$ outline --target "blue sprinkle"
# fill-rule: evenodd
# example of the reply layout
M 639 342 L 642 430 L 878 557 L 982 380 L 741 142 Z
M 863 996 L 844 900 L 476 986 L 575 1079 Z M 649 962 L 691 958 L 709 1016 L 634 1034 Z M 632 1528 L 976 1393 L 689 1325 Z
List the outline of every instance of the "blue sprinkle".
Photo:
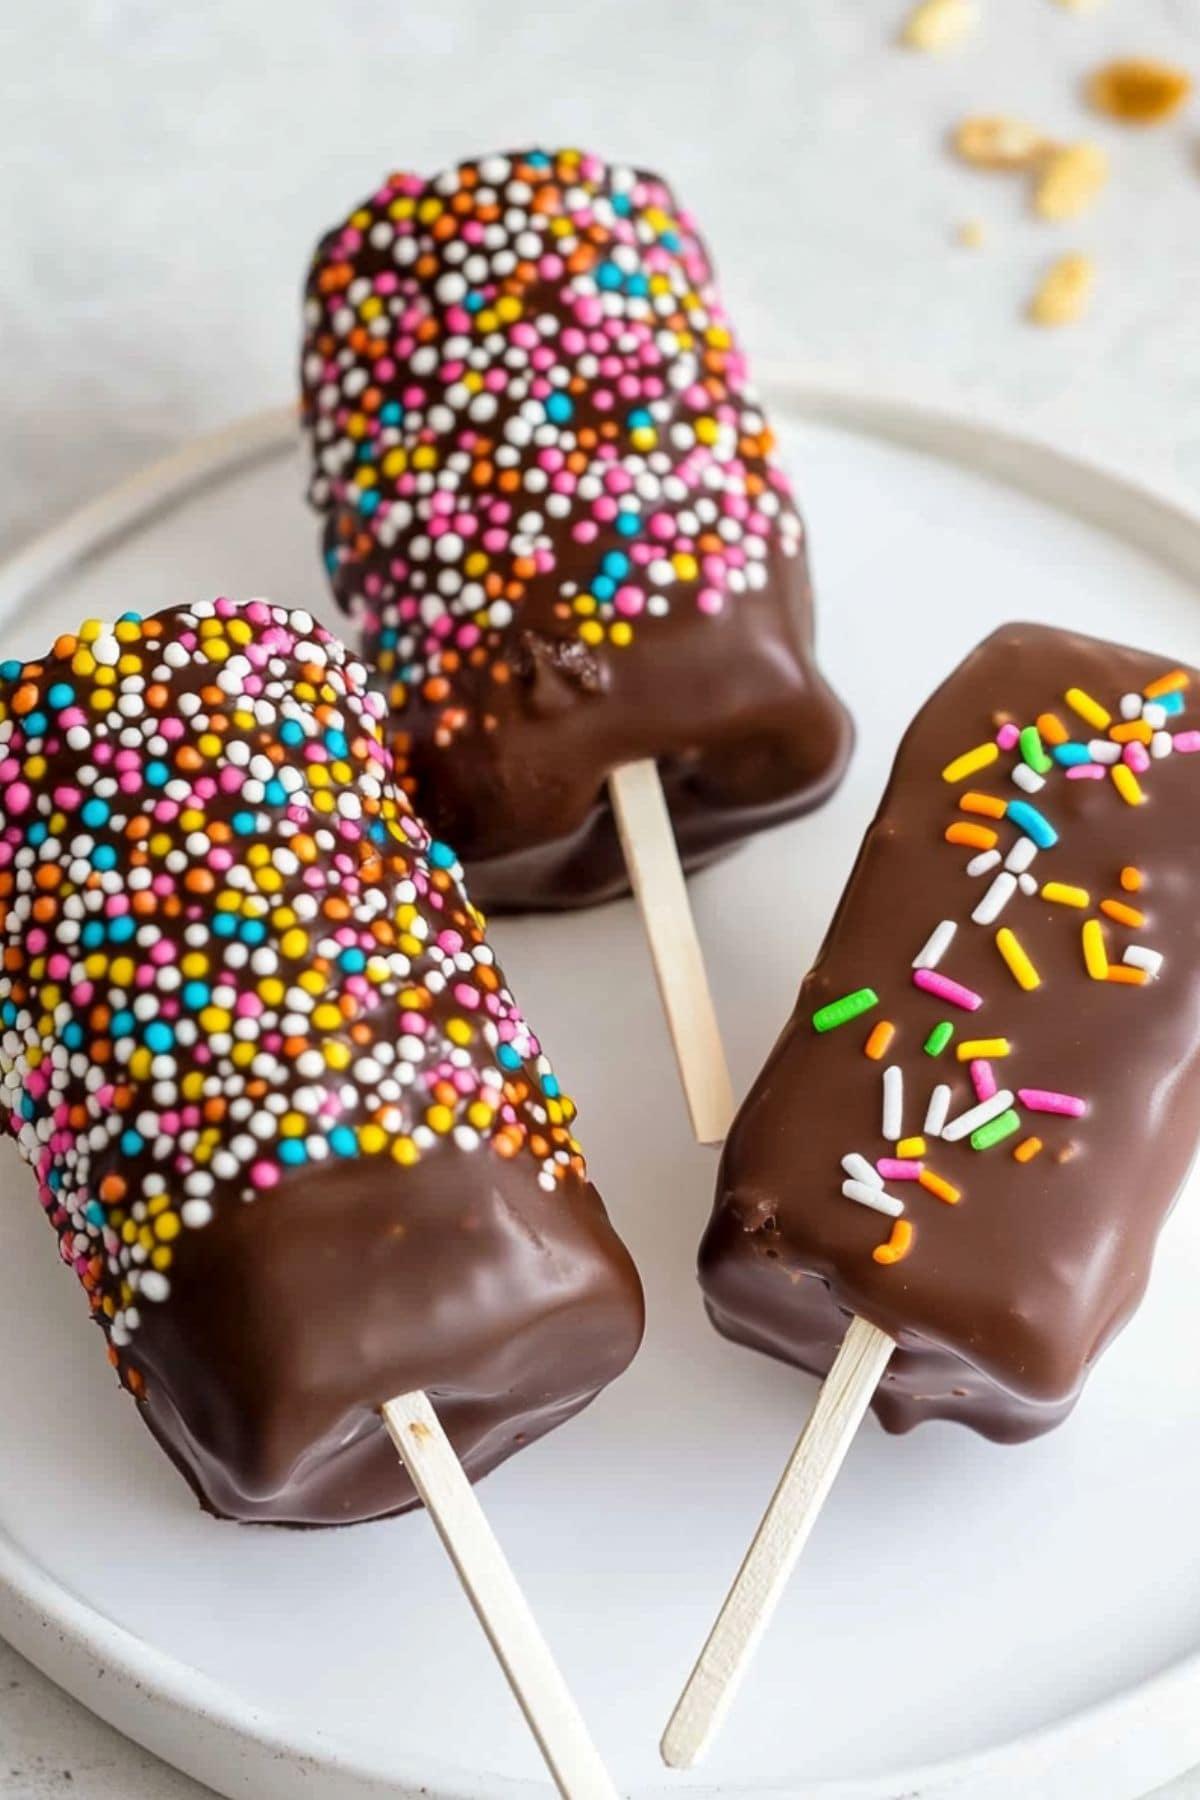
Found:
M 128 623 L 139 624 L 141 621 L 141 614 L 135 611 L 127 611 L 119 616 L 118 623 Z
M 234 830 L 240 835 L 251 835 L 255 832 L 256 824 L 255 814 L 251 811 L 242 808 L 232 816 L 231 823 Z
M 547 1073 L 542 1078 L 542 1089 L 545 1095 L 550 1098 L 558 1098 L 561 1092 L 560 1085 L 556 1077 L 552 1073 Z
M 27 739 L 34 739 L 42 737 L 45 733 L 49 722 L 46 714 L 40 711 L 28 713 L 24 720 L 24 728 Z
M 120 1139 L 120 1149 L 125 1156 L 136 1156 L 144 1147 L 144 1141 L 140 1133 L 132 1129 L 124 1131 Z
M 30 826 L 26 834 L 28 843 L 33 846 L 37 846 L 44 842 L 49 833 L 49 828 L 45 821 L 39 821 Z
M 646 276 L 640 273 L 636 273 L 629 276 L 626 285 L 628 293 L 633 296 L 645 296 L 649 291 L 649 286 Z
M 1061 766 L 1068 767 L 1090 762 L 1090 754 L 1086 745 L 1075 743 L 1066 743 L 1055 746 L 1052 752 L 1053 757 Z
M 610 601 L 615 596 L 616 586 L 614 581 L 607 576 L 602 575 L 595 578 L 591 585 L 591 592 L 596 599 L 602 602 Z
M 566 394 L 556 392 L 548 397 L 545 403 L 546 412 L 549 419 L 556 424 L 565 424 L 573 415 L 574 408 L 571 400 Z
M 337 1125 L 329 1135 L 330 1146 L 337 1155 L 347 1157 L 356 1155 L 358 1148 L 357 1139 L 353 1130 L 344 1125 Z
M 597 268 L 595 277 L 597 284 L 602 290 L 613 291 L 621 287 L 624 279 L 621 270 L 614 262 L 606 261 Z
M 331 729 L 324 733 L 324 743 L 333 756 L 342 757 L 348 753 L 348 744 L 345 734 L 339 730 Z
M 615 521 L 616 530 L 622 535 L 628 537 L 635 536 L 640 529 L 641 523 L 639 516 L 631 511 L 624 511 L 619 513 Z
M 308 1153 L 303 1140 L 296 1138 L 286 1138 L 279 1143 L 277 1152 L 280 1162 L 289 1165 L 298 1165 L 308 1161 Z
M 283 805 L 287 798 L 287 792 L 278 778 L 272 778 L 266 785 L 264 791 L 265 798 L 268 803 L 276 806 Z
M 613 550 L 606 553 L 602 560 L 602 568 L 605 575 L 619 581 L 628 574 L 631 565 L 629 557 L 622 551 Z
M 485 304 L 483 295 L 475 291 L 467 293 L 464 302 L 465 309 L 473 314 L 479 312 Z
M 612 197 L 611 202 L 613 210 L 621 216 L 628 216 L 632 209 L 632 203 L 630 197 L 626 194 L 617 194 Z
M 368 515 L 373 514 L 380 504 L 380 494 L 374 490 L 367 490 L 360 495 L 358 503 L 360 512 Z
M 146 764 L 144 773 L 146 782 L 150 785 L 156 787 L 163 786 L 169 778 L 169 770 L 167 765 L 160 760 L 152 760 Z
M 366 968 L 366 956 L 361 949 L 354 947 L 348 947 L 342 951 L 338 959 L 340 967 L 347 972 L 353 974 L 361 973 Z
M 145 1029 L 144 1040 L 147 1048 L 156 1053 L 165 1052 L 171 1049 L 174 1042 L 174 1035 L 169 1025 L 165 1021 L 157 1020 L 150 1023 Z
M 503 1043 L 497 1047 L 496 1057 L 501 1066 L 511 1071 L 515 1071 L 521 1067 L 521 1058 L 511 1044 Z
M 117 943 L 127 942 L 135 935 L 136 923 L 131 915 L 123 915 L 113 919 L 110 923 L 108 933 L 112 942 Z
M 62 710 L 69 706 L 74 699 L 74 689 L 68 684 L 60 682 L 52 685 L 47 694 L 47 702 L 57 710 Z
M 81 943 L 86 948 L 94 948 L 104 941 L 104 927 L 102 922 L 97 920 L 91 920 L 84 925 L 81 934 Z
M 1185 707 L 1185 698 L 1182 691 L 1173 691 L 1159 697 L 1155 704 L 1159 705 L 1168 716 L 1181 714 Z
M 659 241 L 666 249 L 678 252 L 681 248 L 681 240 L 674 230 L 660 233 Z
M 114 1014 L 109 1024 L 113 1037 L 122 1037 L 128 1035 L 133 1029 L 136 1023 L 135 1016 L 131 1010 L 123 1009 Z
M 380 410 L 380 422 L 386 426 L 394 426 L 402 423 L 404 415 L 403 407 L 397 402 L 389 401 Z
M 76 1049 L 82 1045 L 84 1036 L 82 1027 L 77 1021 L 71 1021 L 63 1027 L 62 1035 L 64 1044 L 71 1049 Z
M 94 868 L 100 871 L 107 871 L 113 869 L 117 863 L 117 851 L 113 845 L 104 844 L 98 846 L 93 850 L 90 860 Z
M 14 659 L 5 659 L 0 665 L 0 678 L 11 681 L 16 679 L 22 674 L 24 665 L 19 661 Z
M 209 997 L 209 988 L 204 982 L 192 980 L 185 984 L 182 990 L 182 998 L 184 1005 L 194 1010 L 199 1010 L 207 1004 Z
M 267 929 L 265 923 L 258 919 L 247 919 L 242 921 L 238 934 L 243 942 L 249 945 L 257 945 L 262 943 L 266 936 Z
M 545 152 L 537 151 L 528 154 L 524 159 L 531 167 L 546 168 L 550 166 L 550 158 Z
M 458 859 L 452 848 L 443 842 L 434 839 L 430 844 L 428 854 L 428 859 L 434 867 L 441 869 L 449 869 L 455 866 Z
M 1031 838 L 1040 849 L 1048 849 L 1058 842 L 1058 833 L 1037 809 L 1025 801 L 1009 801 L 1007 815 L 1008 821 Z
M 0 1017 L 6 1025 L 10 1025 L 15 1021 L 17 1014 L 17 1010 L 15 1004 L 10 1001 L 6 1001 L 0 1009 Z
M 233 937 L 237 933 L 238 921 L 232 913 L 220 912 L 214 916 L 211 927 L 214 935 L 221 938 Z
M 90 1223 L 97 1227 L 103 1227 L 105 1220 L 104 1208 L 95 1200 L 89 1200 L 84 1209 L 85 1216 Z
M 109 817 L 109 808 L 105 802 L 97 797 L 93 797 L 84 804 L 81 813 L 81 819 L 84 825 L 92 828 L 100 826 L 106 823 Z

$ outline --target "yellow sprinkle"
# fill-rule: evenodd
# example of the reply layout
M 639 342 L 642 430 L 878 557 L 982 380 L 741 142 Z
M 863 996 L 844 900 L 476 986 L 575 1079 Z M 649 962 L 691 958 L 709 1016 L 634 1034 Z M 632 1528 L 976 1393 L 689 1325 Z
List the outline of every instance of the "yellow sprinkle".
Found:
M 1109 964 L 1101 925 L 1096 919 L 1088 919 L 1082 929 L 1082 938 L 1085 963 L 1089 976 L 1095 980 L 1103 980 L 1107 978 Z
M 417 1147 L 411 1137 L 399 1137 L 393 1143 L 391 1153 L 394 1160 L 404 1165 L 412 1165 L 418 1160 L 419 1154 Z
M 1145 916 L 1141 911 L 1120 901 L 1106 898 L 1100 905 L 1100 910 L 1116 921 L 1132 928 L 1139 927 L 1145 923 Z
M 961 1198 L 961 1190 L 926 1167 L 919 1177 L 919 1185 L 947 1204 L 956 1205 Z
M 926 1146 L 924 1138 L 919 1135 L 900 1139 L 896 1147 L 896 1155 L 901 1159 L 916 1159 L 921 1157 L 925 1154 Z
M 957 1047 L 957 1059 L 963 1062 L 980 1059 L 989 1059 L 1007 1056 L 1011 1051 L 1011 1043 L 1006 1037 L 995 1037 L 986 1039 L 961 1041 Z
M 1040 986 L 1041 978 L 1022 946 L 1011 929 L 1004 927 L 996 933 L 996 946 L 1017 982 L 1027 992 Z
M 1153 700 L 1170 693 L 1186 689 L 1190 683 L 1190 676 L 1183 669 L 1176 669 L 1154 680 L 1143 690 L 1146 698 Z
M 1090 904 L 1090 897 L 1088 891 L 1080 887 L 1051 880 L 1042 886 L 1041 893 L 1042 898 L 1054 903 L 1086 909 Z
M 1112 721 L 1112 715 L 1081 688 L 1073 687 L 1068 689 L 1064 697 L 1065 701 L 1076 713 L 1097 730 L 1107 730 Z
M 999 757 L 999 750 L 995 743 L 989 742 L 980 745 L 956 758 L 943 769 L 942 774 L 945 781 L 955 783 L 966 779 L 989 765 Z
M 1140 805 L 1144 800 L 1145 796 L 1138 780 L 1132 769 L 1123 762 L 1111 766 L 1110 771 L 1114 785 L 1124 801 L 1131 806 Z
M 1020 1163 L 1027 1163 L 1037 1156 L 1043 1147 L 1042 1140 L 1034 1135 L 1023 1140 L 1013 1149 L 1013 1157 Z
M 869 1035 L 864 1046 L 864 1054 L 873 1060 L 880 1060 L 888 1049 L 895 1032 L 895 1027 L 890 1021 L 880 1020 L 875 1025 Z

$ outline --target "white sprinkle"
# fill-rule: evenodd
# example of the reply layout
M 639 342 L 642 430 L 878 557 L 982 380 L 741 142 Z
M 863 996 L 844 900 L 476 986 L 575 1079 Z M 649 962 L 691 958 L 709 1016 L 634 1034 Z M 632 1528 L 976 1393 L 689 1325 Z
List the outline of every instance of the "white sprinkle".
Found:
M 170 1291 L 168 1279 L 160 1272 L 152 1270 L 142 1272 L 138 1285 L 138 1293 L 146 1299 L 157 1302 L 164 1301 L 168 1296 Z
M 842 1157 L 842 1166 L 848 1176 L 854 1180 L 869 1186 L 882 1187 L 882 1180 L 873 1164 L 857 1152 L 851 1152 Z
M 1123 955 L 1123 963 L 1146 972 L 1148 980 L 1152 981 L 1156 979 L 1161 969 L 1164 959 L 1162 953 L 1141 946 L 1133 945 L 1126 948 Z
M 1033 875 L 1027 872 L 1022 872 L 1018 878 L 1018 884 L 1021 892 L 1028 897 L 1036 895 L 1038 891 L 1038 881 Z
M 889 1217 L 899 1217 L 904 1211 L 903 1202 L 888 1193 L 879 1185 L 871 1185 L 855 1180 L 846 1180 L 842 1185 L 842 1195 Z
M 1142 719 L 1154 730 L 1160 730 L 1166 725 L 1167 717 L 1166 709 L 1160 704 L 1155 702 L 1147 702 L 1142 709 Z
M 948 949 L 957 929 L 955 921 L 945 919 L 939 923 L 913 961 L 912 965 L 913 969 L 933 969 L 937 967 Z
M 1020 836 L 1005 859 L 1005 867 L 1015 873 L 1019 873 L 1029 868 L 1038 853 L 1038 848 L 1033 839 L 1026 836 Z
M 1174 748 L 1172 735 L 1167 730 L 1159 730 L 1153 734 L 1149 748 L 1151 757 L 1155 759 L 1163 759 L 1171 754 Z
M 1094 739 L 1090 741 L 1087 747 L 1092 761 L 1107 765 L 1114 764 L 1120 760 L 1122 755 L 1122 750 L 1120 745 L 1109 740 Z
M 883 1071 L 882 1135 L 886 1139 L 895 1142 L 903 1136 L 903 1073 L 899 1065 L 891 1065 Z
M 1014 1096 L 1011 1090 L 1001 1089 L 996 1094 L 953 1119 L 945 1125 L 941 1134 L 945 1141 L 954 1142 L 966 1137 L 972 1132 L 1008 1110 L 1013 1104 Z
M 980 877 L 999 865 L 1002 859 L 999 850 L 992 849 L 980 853 L 970 860 L 966 866 L 966 873 L 972 877 Z
M 971 915 L 973 922 L 986 925 L 994 922 L 1017 890 L 1017 875 L 1002 871 L 994 879 Z
M 947 1084 L 937 1084 L 933 1089 L 923 1126 L 923 1135 L 931 1137 L 940 1137 L 948 1114 L 951 1097 L 951 1087 Z
M 1028 765 L 1022 762 L 1015 765 L 1011 772 L 1011 780 L 1028 793 L 1038 793 L 1045 785 L 1044 778 Z
M 1121 698 L 1120 705 L 1120 712 L 1123 719 L 1127 721 L 1135 720 L 1141 715 L 1143 703 L 1142 696 L 1136 693 L 1128 693 Z

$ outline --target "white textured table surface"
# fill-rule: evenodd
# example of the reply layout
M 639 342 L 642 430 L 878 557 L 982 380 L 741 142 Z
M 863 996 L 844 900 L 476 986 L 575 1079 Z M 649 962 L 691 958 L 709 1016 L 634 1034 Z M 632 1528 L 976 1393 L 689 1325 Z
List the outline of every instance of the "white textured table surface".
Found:
M 758 357 L 789 358 L 826 383 L 922 399 L 1011 423 L 1118 463 L 1176 494 L 1200 496 L 1200 139 L 1197 109 L 1152 134 L 1090 121 L 1077 101 L 1081 77 L 1110 54 L 1174 57 L 1200 74 L 1200 0 L 1102 0 L 1083 13 L 1043 0 L 980 0 L 981 27 L 960 51 L 934 60 L 893 47 L 908 0 L 594 0 L 586 7 L 448 0 L 438 7 L 369 0 L 212 0 L 201 10 L 173 0 L 42 0 L 0 8 L 0 159 L 4 252 L 0 260 L 0 337 L 5 349 L 5 447 L 0 454 L 0 545 L 10 546 L 190 434 L 287 395 L 293 382 L 298 286 L 310 243 L 391 165 L 432 168 L 463 153 L 535 141 L 579 143 L 666 171 L 705 225 L 744 337 Z M 0 1644 L 0 1795 L 6 1800 L 73 1794 L 88 1800 L 182 1800 L 202 1792 L 101 1725 Z M 961 169 L 942 153 L 945 129 L 966 113 L 1021 112 L 1057 135 L 1098 137 L 1112 154 L 1115 176 L 1092 214 L 1066 227 L 1032 221 L 1021 184 Z M 1084 325 L 1050 334 L 1024 323 L 1021 309 L 1041 269 L 1062 249 L 1089 251 L 1099 265 L 1095 306 Z M 959 249 L 953 231 L 966 218 L 986 223 L 985 248 Z M 1200 1798 L 1200 1776 L 1164 1791 Z

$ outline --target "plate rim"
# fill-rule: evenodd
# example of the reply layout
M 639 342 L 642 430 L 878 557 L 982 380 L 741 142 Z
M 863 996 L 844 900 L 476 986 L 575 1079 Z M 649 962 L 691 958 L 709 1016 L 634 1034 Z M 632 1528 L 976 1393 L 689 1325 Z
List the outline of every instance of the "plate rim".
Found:
M 421 1769 L 376 1765 L 322 1731 L 245 1703 L 232 1689 L 130 1632 L 64 1587 L 0 1525 L 0 1636 L 96 1715 L 162 1759 L 225 1794 L 261 1797 L 290 1792 L 297 1763 L 323 1779 L 330 1800 L 359 1800 L 366 1795 L 411 1797 L 436 1791 L 445 1800 L 478 1800 L 470 1773 L 423 1759 Z M 796 415 L 947 460 L 1083 520 L 1195 580 L 1200 573 L 1200 502 L 1149 484 L 1117 462 L 1078 454 L 1051 437 L 951 409 L 815 381 L 788 365 L 760 363 L 757 380 L 773 404 Z M 775 1794 L 797 1800 L 887 1800 L 894 1795 L 1006 1800 L 1015 1782 L 1039 1779 L 1039 1795 L 1067 1797 L 1083 1773 L 1107 1777 L 1103 1792 L 1132 1799 L 1200 1763 L 1200 1649 L 1131 1687 L 1022 1736 L 964 1755 L 881 1776 L 754 1787 L 660 1785 L 645 1792 L 699 1800 L 759 1800 Z M 282 405 L 255 412 L 189 441 L 80 507 L 0 562 L 0 623 L 56 578 L 240 469 L 275 459 L 294 447 L 300 434 L 295 406 Z M 495 1800 L 516 1800 L 550 1791 L 542 1781 L 489 1777 Z

